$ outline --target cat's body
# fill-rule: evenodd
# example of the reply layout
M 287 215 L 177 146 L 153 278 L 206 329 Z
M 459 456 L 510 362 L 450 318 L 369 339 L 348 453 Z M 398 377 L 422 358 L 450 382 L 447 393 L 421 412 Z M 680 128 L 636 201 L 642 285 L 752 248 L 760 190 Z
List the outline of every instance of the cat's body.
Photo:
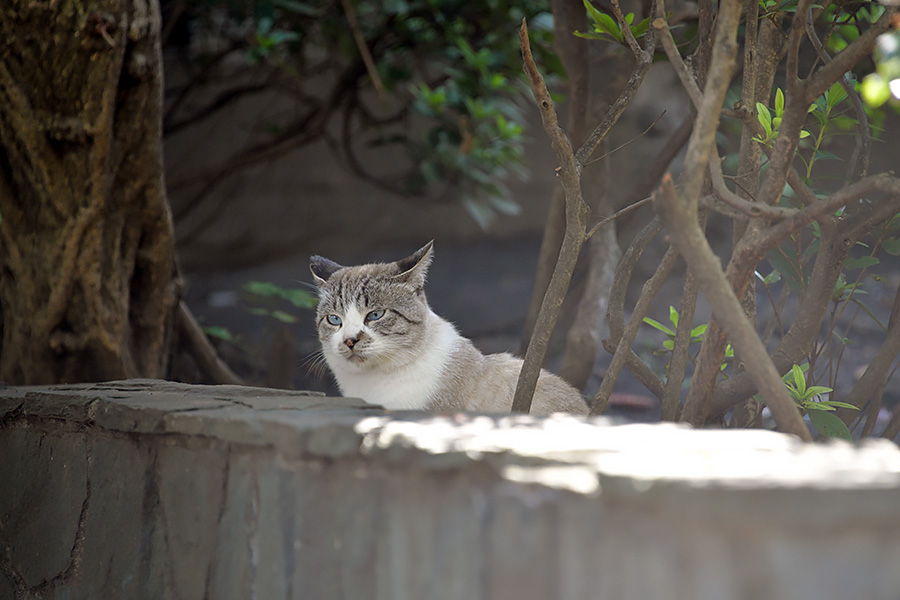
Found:
M 310 266 L 320 290 L 317 325 L 325 359 L 337 381 L 342 393 L 393 409 L 462 410 L 485 412 L 506 412 L 510 410 L 522 361 L 508 354 L 483 355 L 448 322 L 431 311 L 424 296 L 425 276 L 431 261 L 432 247 L 430 243 L 410 257 L 397 262 L 344 267 L 320 257 L 312 257 Z M 532 414 L 542 415 L 557 412 L 586 414 L 589 409 L 578 391 L 554 375 L 542 370 L 532 402 Z

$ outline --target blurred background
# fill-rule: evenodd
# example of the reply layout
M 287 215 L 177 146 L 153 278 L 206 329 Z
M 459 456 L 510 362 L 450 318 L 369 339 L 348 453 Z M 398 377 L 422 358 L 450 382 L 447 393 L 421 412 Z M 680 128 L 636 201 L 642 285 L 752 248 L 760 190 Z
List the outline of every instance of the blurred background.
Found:
M 537 62 L 555 93 L 564 123 L 567 109 L 564 71 L 553 50 L 555 20 L 548 2 L 397 0 L 378 2 L 275 0 L 164 1 L 165 123 L 166 174 L 186 301 L 228 364 L 248 383 L 337 393 L 329 375 L 317 363 L 308 256 L 318 253 L 345 265 L 400 259 L 434 238 L 436 251 L 426 290 L 432 309 L 452 322 L 484 352 L 519 352 L 554 185 L 557 162 L 522 74 L 516 29 L 527 18 Z M 667 63 L 656 63 L 598 156 L 627 144 L 585 171 L 585 198 L 602 215 L 636 200 L 635 190 L 655 187 L 646 166 L 685 134 L 689 105 Z M 623 45 L 581 38 L 579 48 L 590 64 L 592 101 L 587 126 L 596 125 L 629 76 L 633 60 Z M 657 419 L 655 399 L 625 373 L 618 383 L 613 407 L 641 418 Z M 557 370 L 584 283 L 586 266 L 578 267 L 546 365 Z M 867 300 L 874 314 L 885 317 L 899 280 L 897 264 L 881 265 L 885 284 Z M 666 248 L 659 238 L 643 257 L 629 287 L 630 306 Z M 616 222 L 614 239 L 622 249 L 653 215 L 646 206 Z M 871 174 L 897 167 L 898 136 L 886 135 L 873 155 Z M 665 358 L 654 354 L 663 337 L 649 326 L 634 349 L 656 368 L 665 369 Z M 653 317 L 664 322 L 680 293 L 680 277 L 674 277 L 654 303 Z M 184 352 L 175 363 L 173 378 L 202 382 L 203 375 Z M 711 220 L 710 237 L 727 259 L 732 224 Z M 595 393 L 610 356 L 601 349 L 583 391 Z M 670 20 L 690 28 L 696 5 L 676 1 Z M 866 365 L 867 346 L 863 339 L 846 372 Z M 723 126 L 722 147 L 735 144 L 741 125 Z M 847 134 L 829 147 L 836 157 L 853 149 Z M 897 115 L 889 112 L 879 127 L 897 132 Z M 708 309 L 701 298 L 696 322 L 708 320 Z M 667 168 L 679 170 L 678 145 Z M 595 327 L 605 337 L 602 316 Z M 641 15 L 639 2 L 628 8 Z

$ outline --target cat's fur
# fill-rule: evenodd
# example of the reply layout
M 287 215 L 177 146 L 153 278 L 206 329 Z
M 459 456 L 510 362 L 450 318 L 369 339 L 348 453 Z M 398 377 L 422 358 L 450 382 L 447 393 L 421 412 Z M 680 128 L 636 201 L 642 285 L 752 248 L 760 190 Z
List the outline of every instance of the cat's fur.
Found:
M 447 321 L 438 316 L 429 308 L 424 291 L 426 274 L 432 260 L 432 242 L 410 256 L 397 262 L 345 267 L 319 256 L 311 257 L 310 268 L 320 292 L 316 320 L 324 357 L 344 395 L 355 397 L 392 409 L 464 410 L 487 412 L 510 412 L 522 361 L 508 354 L 483 355 Z M 558 377 L 542 370 L 532 402 L 532 414 L 543 415 L 558 412 L 586 414 L 589 408 L 578 391 Z

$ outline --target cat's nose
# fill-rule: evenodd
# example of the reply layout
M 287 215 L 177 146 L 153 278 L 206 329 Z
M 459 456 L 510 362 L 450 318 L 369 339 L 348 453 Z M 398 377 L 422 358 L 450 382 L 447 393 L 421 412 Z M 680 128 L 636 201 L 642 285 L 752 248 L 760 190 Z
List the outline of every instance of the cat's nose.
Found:
M 347 347 L 352 349 L 359 341 L 359 338 L 348 338 L 344 340 L 344 343 Z

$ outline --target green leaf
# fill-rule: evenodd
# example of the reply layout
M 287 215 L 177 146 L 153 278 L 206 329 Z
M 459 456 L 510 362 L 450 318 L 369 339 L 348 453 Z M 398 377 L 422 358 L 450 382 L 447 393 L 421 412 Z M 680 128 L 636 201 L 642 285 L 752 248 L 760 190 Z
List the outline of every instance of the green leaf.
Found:
M 808 399 L 819 395 L 832 392 L 833 390 L 832 388 L 824 386 L 818 386 L 814 385 L 806 388 L 805 395 Z
M 495 215 L 491 208 L 480 202 L 466 195 L 462 200 L 463 205 L 469 214 L 473 219 L 483 230 L 487 230 Z
M 837 155 L 833 153 L 821 149 L 816 152 L 815 157 L 816 161 L 823 160 L 832 160 L 843 161 L 844 159 Z
M 675 328 L 677 328 L 679 319 L 679 315 L 678 311 L 673 307 L 675 306 L 670 305 L 669 310 L 669 317 L 670 321 Z
M 887 328 L 876 316 L 869 307 L 858 298 L 855 294 L 854 296 L 851 296 L 850 301 L 853 302 L 868 316 L 883 330 L 886 332 Z M 856 290 L 857 294 L 864 290 Z
M 263 297 L 271 297 L 276 296 L 279 288 L 271 282 L 249 281 L 242 286 L 243 290 L 251 294 Z
M 661 323 L 649 317 L 644 317 L 643 322 L 667 334 L 667 335 L 674 336 L 676 333 Z
M 593 5 L 589 0 L 583 0 L 584 5 L 592 22 L 596 23 L 605 15 L 595 7 Z
M 829 109 L 833 108 L 846 98 L 846 92 L 841 85 L 840 82 L 835 82 L 828 90 L 825 95 L 826 102 Z
M 631 26 L 631 30 L 634 37 L 638 38 L 645 34 L 649 29 L 649 18 L 645 18 L 636 25 Z
M 271 316 L 277 320 L 286 323 L 292 324 L 297 322 L 298 320 L 295 316 L 280 310 L 276 310 L 271 312 Z
M 825 403 L 807 399 L 801 402 L 802 408 L 806 410 L 808 415 L 810 411 L 815 411 L 834 412 L 836 409 L 825 404 Z
M 806 386 L 806 382 L 804 373 L 800 366 L 796 364 L 792 365 L 793 382 L 801 398 L 805 396 Z
M 586 39 L 598 40 L 611 41 L 616 41 L 610 35 L 606 34 L 602 34 L 590 32 L 582 32 L 577 30 L 573 32 L 575 36 Z
M 235 335 L 228 329 L 222 326 L 203 326 L 202 329 L 207 336 L 217 338 L 230 343 L 236 343 L 240 340 L 240 336 Z
M 777 88 L 776 93 L 775 102 L 775 106 L 776 116 L 780 117 L 783 115 L 785 99 L 784 94 L 781 88 Z
M 624 41 L 624 37 L 617 23 L 613 18 L 594 7 L 589 0 L 583 0 L 584 5 L 593 24 L 595 32 L 602 34 L 608 34 L 616 40 L 620 42 Z
M 768 255 L 768 259 L 771 265 L 785 280 L 793 292 L 798 293 L 802 293 L 806 286 L 806 282 L 807 278 L 796 258 L 787 254 L 782 248 L 776 248 Z
M 700 341 L 708 328 L 708 324 L 702 324 L 691 330 L 690 335 L 692 342 L 696 337 L 698 342 Z
M 852 437 L 848 427 L 844 424 L 842 420 L 832 413 L 823 411 L 810 411 L 808 415 L 812 423 L 820 433 L 825 437 L 843 439 L 848 441 L 852 441 Z
M 893 256 L 900 256 L 900 237 L 894 237 L 882 240 L 881 244 L 883 249 L 889 254 Z
M 872 256 L 865 256 L 852 259 L 847 259 L 844 264 L 844 267 L 849 270 L 867 268 L 879 264 L 879 258 Z
M 835 401 L 822 401 L 815 404 L 826 405 L 831 406 L 837 408 L 845 408 L 855 410 L 859 410 L 859 408 L 851 404 L 845 402 Z
M 763 127 L 769 139 L 772 135 L 772 119 L 771 114 L 768 108 L 760 102 L 756 103 L 758 114 L 758 120 Z
M 863 98 L 868 105 L 873 108 L 879 108 L 890 99 L 891 93 L 888 81 L 876 73 L 871 73 L 864 78 L 861 85 L 861 93 Z
M 494 195 L 488 197 L 488 200 L 492 207 L 502 214 L 509 215 L 517 215 L 521 213 L 521 206 L 508 196 Z

